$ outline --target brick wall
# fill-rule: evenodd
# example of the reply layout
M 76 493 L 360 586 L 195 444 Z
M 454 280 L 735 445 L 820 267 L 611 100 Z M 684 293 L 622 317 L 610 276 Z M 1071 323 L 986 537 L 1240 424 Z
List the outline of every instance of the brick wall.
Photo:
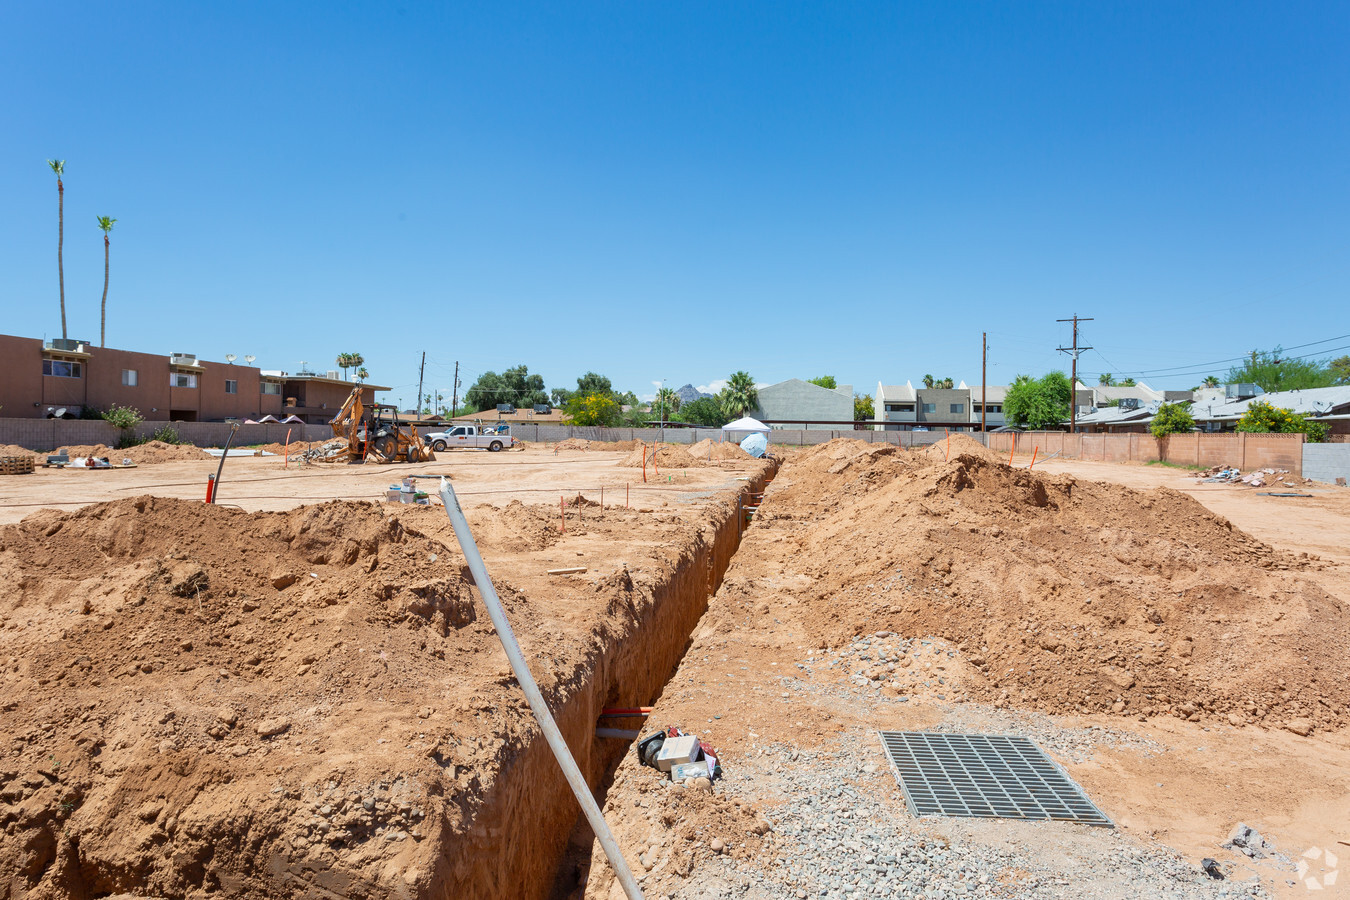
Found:
M 1193 433 L 1172 435 L 1161 441 L 1147 434 L 1069 434 L 1065 432 L 1021 432 L 989 434 L 989 447 L 1007 454 L 1016 442 L 1016 453 L 1028 455 L 1035 451 L 1042 457 L 1058 454 L 1066 458 L 1115 462 L 1137 462 L 1164 461 L 1181 465 L 1215 466 L 1232 465 L 1246 471 L 1267 467 L 1287 470 L 1296 474 L 1302 473 L 1305 436 L 1301 434 Z
M 108 423 L 100 420 L 69 420 L 0 418 L 0 444 L 11 444 L 35 451 L 50 451 L 65 446 L 97 444 L 114 445 L 119 437 L 118 430 Z M 329 425 L 266 424 L 262 425 L 241 425 L 233 443 L 238 446 L 286 441 L 288 430 L 292 441 L 321 440 L 333 436 Z M 144 422 L 135 429 L 136 437 L 148 437 L 166 424 L 176 429 L 181 439 L 203 447 L 220 447 L 228 437 L 230 425 L 222 423 L 179 422 Z

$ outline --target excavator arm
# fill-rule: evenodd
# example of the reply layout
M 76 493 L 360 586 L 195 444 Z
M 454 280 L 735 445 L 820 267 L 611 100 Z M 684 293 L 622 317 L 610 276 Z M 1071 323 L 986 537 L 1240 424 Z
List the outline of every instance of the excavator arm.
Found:
M 348 442 L 348 454 L 353 458 L 360 457 L 359 432 L 364 411 L 361 399 L 362 388 L 358 386 L 354 388 L 342 407 L 330 422 L 335 436 L 344 439 Z

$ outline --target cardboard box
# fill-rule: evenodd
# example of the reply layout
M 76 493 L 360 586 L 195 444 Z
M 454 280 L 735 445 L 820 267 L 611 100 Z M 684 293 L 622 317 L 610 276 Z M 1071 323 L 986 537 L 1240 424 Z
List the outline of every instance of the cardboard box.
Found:
M 699 744 L 696 736 L 689 735 L 666 738 L 657 757 L 657 767 L 664 772 L 670 772 L 675 765 L 694 762 L 699 752 Z

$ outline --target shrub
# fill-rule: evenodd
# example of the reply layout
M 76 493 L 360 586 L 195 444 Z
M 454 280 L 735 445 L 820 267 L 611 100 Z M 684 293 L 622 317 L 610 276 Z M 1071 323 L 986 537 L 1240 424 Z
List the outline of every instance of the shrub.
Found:
M 134 428 L 144 420 L 138 409 L 127 406 L 121 406 L 114 404 L 101 414 L 101 418 L 116 427 L 125 431 Z
M 1171 433 L 1187 433 L 1193 430 L 1195 426 L 1195 422 L 1186 405 L 1178 403 L 1174 404 L 1162 403 L 1156 413 L 1150 426 L 1150 430 L 1154 437 L 1160 439 Z
M 1296 413 L 1286 408 L 1278 408 L 1265 401 L 1252 401 L 1235 426 L 1235 431 L 1251 433 L 1305 433 L 1309 442 L 1319 443 L 1327 441 L 1329 428 L 1326 423 L 1313 421 L 1306 414 Z

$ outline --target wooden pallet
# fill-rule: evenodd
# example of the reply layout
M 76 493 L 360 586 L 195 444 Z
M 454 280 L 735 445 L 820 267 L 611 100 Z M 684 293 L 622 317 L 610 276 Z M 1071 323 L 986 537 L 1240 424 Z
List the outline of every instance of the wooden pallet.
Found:
M 35 458 L 31 456 L 5 456 L 0 458 L 0 474 L 29 474 L 35 471 Z

